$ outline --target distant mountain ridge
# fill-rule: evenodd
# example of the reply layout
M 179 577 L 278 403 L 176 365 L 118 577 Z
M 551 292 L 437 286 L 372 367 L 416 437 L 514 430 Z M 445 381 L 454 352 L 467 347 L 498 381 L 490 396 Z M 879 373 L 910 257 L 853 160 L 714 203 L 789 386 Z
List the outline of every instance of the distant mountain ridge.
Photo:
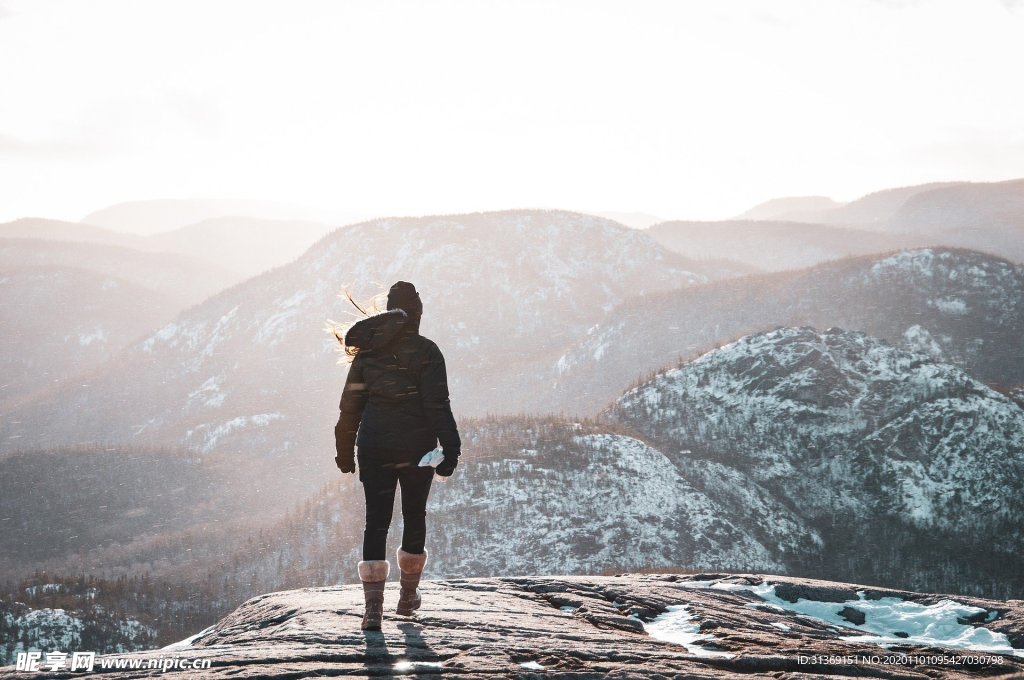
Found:
M 1008 258 L 1020 263 L 1024 262 L 1024 178 L 999 182 L 941 182 L 889 189 L 872 193 L 839 207 L 798 213 L 759 210 L 760 219 L 790 220 L 873 231 L 883 234 L 916 236 L 920 240 L 919 245 L 965 247 Z
M 925 184 L 888 188 L 872 192 L 850 202 L 840 203 L 824 197 L 794 198 L 781 198 L 762 203 L 742 215 L 748 219 L 776 221 L 796 221 L 874 229 L 882 228 L 907 200 L 918 194 L 944 188 L 967 185 L 967 182 L 934 182 Z
M 177 301 L 137 283 L 113 276 L 67 266 L 14 266 L 6 262 L 0 268 L 0 309 L 3 315 L 4 332 L 0 337 L 0 372 L 3 376 L 3 384 L 0 388 L 0 403 L 23 398 L 32 393 L 70 379 L 91 367 L 97 366 L 107 361 L 132 341 L 173 317 L 179 308 Z
M 233 216 L 219 216 L 145 236 L 84 224 L 32 218 L 27 218 L 0 225 L 0 244 L 6 239 L 26 238 L 60 242 L 100 244 L 199 259 L 209 264 L 211 268 L 232 272 L 232 283 L 295 259 L 317 240 L 339 226 L 298 220 L 272 220 L 260 218 Z
M 972 376 L 992 384 L 1015 385 L 1024 380 L 1024 266 L 972 251 L 934 248 L 903 251 L 883 257 L 868 256 L 822 264 L 809 269 L 716 282 L 691 291 L 682 290 L 636 298 L 611 313 L 557 360 L 551 403 L 562 404 L 568 413 L 593 414 L 639 376 L 747 334 L 787 325 L 835 326 L 861 331 L 961 366 Z M 630 348 L 626 354 L 615 354 L 618 348 Z
M 82 218 L 81 223 L 103 227 L 117 231 L 150 235 L 170 231 L 211 219 L 229 216 L 267 220 L 284 220 L 343 224 L 363 220 L 365 216 L 337 211 L 320 209 L 278 201 L 246 199 L 151 199 L 121 202 L 95 211 Z
M 183 306 L 194 304 L 234 283 L 237 277 L 225 270 L 193 257 L 169 253 L 149 252 L 123 246 L 81 242 L 69 242 L 44 239 L 0 238 L 0 269 L 6 270 L 32 266 L 51 267 L 63 267 L 94 272 L 100 275 L 117 277 L 152 290 L 162 296 Z
M 806 215 L 813 215 L 838 208 L 844 204 L 825 196 L 797 196 L 772 199 L 759 204 L 728 221 L 754 220 L 781 221 L 791 220 L 800 221 L 800 217 Z
M 303 254 L 312 244 L 337 227 L 314 222 L 291 220 L 275 220 L 256 218 L 231 216 L 212 218 L 153 235 L 147 239 L 152 245 L 168 251 L 206 258 L 228 269 L 250 276 L 291 261 Z
M 667 247 L 685 256 L 693 258 L 728 258 L 750 266 L 752 271 L 783 271 L 803 268 L 824 262 L 853 256 L 875 254 L 906 248 L 919 246 L 928 241 L 912 234 L 886 234 L 851 228 L 799 222 L 761 221 L 748 219 L 717 222 L 672 221 L 652 225 L 648 230 L 652 237 Z
M 147 238 L 133 234 L 120 233 L 106 228 L 86 224 L 41 218 L 22 218 L 0 225 L 0 238 L 23 238 L 75 242 L 95 243 L 147 250 L 156 249 Z

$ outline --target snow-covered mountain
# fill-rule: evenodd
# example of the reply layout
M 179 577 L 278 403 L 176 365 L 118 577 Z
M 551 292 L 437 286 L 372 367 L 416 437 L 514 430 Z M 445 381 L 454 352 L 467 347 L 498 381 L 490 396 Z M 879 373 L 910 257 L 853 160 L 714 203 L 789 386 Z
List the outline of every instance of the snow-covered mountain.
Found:
M 475 576 L 532 573 L 602 573 L 665 568 L 770 570 L 884 585 L 1010 597 L 1024 586 L 1024 534 L 1018 521 L 1024 506 L 1024 408 L 953 367 L 854 331 L 784 328 L 741 338 L 680 367 L 662 371 L 624 394 L 598 421 L 578 422 L 556 417 L 494 417 L 463 422 L 464 456 L 454 477 L 432 489 L 428 517 L 429 576 Z M 356 476 L 312 469 L 302 478 L 313 497 L 296 495 L 285 465 L 260 466 L 259 457 L 184 457 L 165 461 L 138 455 L 112 474 L 88 471 L 90 455 L 109 468 L 117 454 L 78 452 L 47 463 L 30 454 L 5 459 L 11 475 L 7 515 L 31 508 L 21 527 L 4 528 L 5 545 L 29 543 L 51 516 L 101 501 L 104 509 L 82 518 L 64 542 L 87 538 L 65 562 L 70 570 L 145 573 L 177 592 L 202 592 L 206 616 L 225 604 L 269 589 L 354 581 L 361 534 L 362 492 Z M 42 499 L 18 493 L 17 483 L 35 470 L 57 469 L 63 491 Z M 246 506 L 263 513 L 275 505 L 292 509 L 282 520 L 238 523 Z M 50 575 L 61 572 L 48 546 L 32 546 L 39 554 Z M 113 488 L 110 499 L 100 497 L 108 481 L 135 480 L 129 493 Z M 400 538 L 400 516 L 396 512 L 389 551 Z M 241 515 L 222 506 L 228 502 L 243 508 Z M 238 479 L 223 485 L 235 465 Z M 150 497 L 156 488 L 168 498 Z
M 1016 385 L 1024 380 L 1024 266 L 972 251 L 935 248 L 904 251 L 887 256 L 855 258 L 823 264 L 806 270 L 717 282 L 697 288 L 641 297 L 625 303 L 592 329 L 557 361 L 553 402 L 570 412 L 591 414 L 602 408 L 639 376 L 750 333 L 787 325 L 833 326 L 857 330 L 958 365 L 974 377 L 991 384 Z
M 1019 486 L 1024 478 L 1024 411 L 1015 403 L 952 366 L 889 345 L 863 333 L 832 329 L 821 333 L 807 327 L 781 329 L 742 338 L 681 367 L 664 372 L 626 393 L 611 409 L 614 419 L 632 426 L 663 446 L 673 445 L 691 450 L 689 455 L 729 465 L 783 494 L 809 515 L 841 512 L 853 518 L 876 512 L 879 506 L 865 501 L 869 499 L 918 524 L 957 530 L 1019 515 L 1024 506 Z
M 338 293 L 348 284 L 359 300 L 401 278 L 417 284 L 425 304 L 422 332 L 439 343 L 448 361 L 454 408 L 461 414 L 534 410 L 538 379 L 562 351 L 611 308 L 637 292 L 663 291 L 705 281 L 711 273 L 658 245 L 645 234 L 600 218 L 556 211 L 513 211 L 456 216 L 379 220 L 348 227 L 326 237 L 291 265 L 273 270 L 211 298 L 127 349 L 101 370 L 64 391 L 3 416 L 4 444 L 18 441 L 19 448 L 60 446 L 88 442 L 154 442 L 183 446 L 201 452 L 232 451 L 253 459 L 283 455 L 282 476 L 306 486 L 305 465 L 313 458 L 317 469 L 330 462 L 331 436 L 345 368 L 338 366 L 337 341 L 323 329 L 327 319 L 344 320 L 353 309 Z
M 743 338 L 677 368 L 664 371 L 626 393 L 607 411 L 608 418 L 634 428 L 689 473 L 707 481 L 702 490 L 719 503 L 748 509 L 755 524 L 757 503 L 766 491 L 777 507 L 791 508 L 801 518 L 796 530 L 819 529 L 826 544 L 818 568 L 836 574 L 850 550 L 849 564 L 881 578 L 887 570 L 909 569 L 916 558 L 923 564 L 952 562 L 956 573 L 1004 574 L 1005 582 L 1024 583 L 1024 535 L 1018 521 L 1024 509 L 1024 412 L 1018 404 L 947 364 L 887 344 L 862 333 L 832 329 L 820 333 L 810 328 L 784 328 Z M 879 551 L 874 570 L 862 549 L 866 540 L 885 544 L 888 538 L 904 544 Z M 788 564 L 815 569 L 802 555 L 787 555 Z M 745 485 L 758 490 L 753 503 L 740 491 Z
M 865 582 L 892 585 L 919 583 L 944 591 L 1007 593 L 1024 586 L 1024 534 L 1017 521 L 1024 508 L 1024 409 L 954 367 L 892 346 L 864 334 L 836 329 L 785 328 L 742 338 L 678 368 L 664 371 L 621 396 L 600 421 L 581 423 L 552 418 L 496 418 L 466 423 L 464 457 L 454 478 L 433 488 L 428 513 L 432 576 L 512 575 L 518 573 L 587 573 L 657 567 L 778 569 L 827 578 L 853 572 Z M 361 492 L 352 476 L 341 478 L 231 561 L 231 578 L 270 587 L 291 587 L 306 582 L 351 582 L 359 545 Z M 398 517 L 391 532 L 392 551 L 400 534 Z
M 468 422 L 464 427 L 464 454 L 456 474 L 447 482 L 434 483 L 428 507 L 430 576 L 512 575 L 522 573 L 598 573 L 606 571 L 692 565 L 697 568 L 782 568 L 777 546 L 784 543 L 794 551 L 815 546 L 813 533 L 780 535 L 774 531 L 760 540 L 733 507 L 722 503 L 695 486 L 665 454 L 638 438 L 601 424 L 571 422 L 555 418 L 507 417 Z M 275 527 L 262 531 L 256 545 L 250 544 L 220 568 L 219 577 L 265 588 L 297 585 L 303 582 L 352 582 L 362 537 L 361 524 L 349 520 L 362 512 L 361 488 L 354 477 L 334 472 L 340 482 L 327 484 L 316 497 Z M 785 528 L 798 520 L 786 508 L 775 508 L 768 515 Z M 398 512 L 390 536 L 392 555 L 401 534 Z

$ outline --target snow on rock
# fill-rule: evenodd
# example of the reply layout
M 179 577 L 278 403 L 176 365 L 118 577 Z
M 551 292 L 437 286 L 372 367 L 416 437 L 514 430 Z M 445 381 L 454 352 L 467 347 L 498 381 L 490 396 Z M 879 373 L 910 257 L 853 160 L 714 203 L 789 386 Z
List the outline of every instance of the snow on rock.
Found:
M 899 597 L 868 598 L 864 591 L 859 591 L 857 599 L 829 602 L 800 598 L 795 602 L 784 600 L 775 593 L 776 585 L 767 582 L 750 588 L 751 592 L 785 610 L 813 617 L 838 626 L 864 631 L 862 635 L 843 635 L 841 639 L 882 645 L 915 644 L 1005 654 L 1016 653 L 1006 634 L 992 631 L 982 625 L 970 621 L 992 622 L 999 613 L 981 607 L 965 605 L 950 599 L 943 599 L 931 604 L 909 601 Z
M 258 430 L 267 427 L 271 422 L 282 420 L 286 417 L 279 413 L 265 413 L 246 416 L 239 416 L 223 422 L 199 426 L 186 432 L 185 440 L 186 444 L 203 452 L 207 453 L 215 450 L 220 439 L 241 430 Z
M 732 658 L 733 654 L 707 647 L 709 643 L 714 644 L 715 640 L 713 635 L 700 633 L 700 624 L 686 605 L 671 605 L 666 612 L 645 625 L 645 629 L 649 635 L 657 639 L 684 646 L 690 653 L 698 657 L 717 657 Z
M 102 328 L 97 328 L 87 332 L 82 332 L 78 334 L 78 341 L 81 346 L 88 346 L 94 343 L 105 343 L 108 338 L 106 330 Z
M 154 629 L 134 619 L 98 609 L 87 614 L 58 608 L 27 609 L 23 604 L 15 604 L 13 608 L 6 611 L 0 609 L 0 625 L 9 635 L 6 647 L 0 647 L 0 661 L 13 662 L 18 652 L 29 651 L 54 652 L 97 651 L 95 646 L 87 647 L 102 641 L 112 651 L 126 651 L 147 647 L 158 634 Z
M 222 376 L 214 376 L 207 379 L 197 388 L 189 393 L 188 397 L 190 406 L 198 404 L 205 408 L 215 408 L 223 405 L 226 396 L 220 389 Z

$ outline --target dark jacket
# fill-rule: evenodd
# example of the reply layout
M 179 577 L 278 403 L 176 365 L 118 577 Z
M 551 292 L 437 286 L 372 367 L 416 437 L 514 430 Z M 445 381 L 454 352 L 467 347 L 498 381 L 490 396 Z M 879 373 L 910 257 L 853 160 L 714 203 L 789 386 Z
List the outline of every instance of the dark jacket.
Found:
M 404 311 L 396 309 L 369 317 L 354 324 L 345 335 L 345 344 L 359 348 L 348 374 L 340 403 L 340 417 L 335 429 L 337 454 L 340 458 L 351 457 L 355 445 L 360 449 L 360 465 L 373 464 L 363 452 L 378 450 L 406 453 L 409 458 L 418 457 L 441 445 L 447 458 L 454 460 L 460 455 L 461 441 L 450 405 L 444 358 L 436 343 L 418 334 L 419 317 L 408 317 Z

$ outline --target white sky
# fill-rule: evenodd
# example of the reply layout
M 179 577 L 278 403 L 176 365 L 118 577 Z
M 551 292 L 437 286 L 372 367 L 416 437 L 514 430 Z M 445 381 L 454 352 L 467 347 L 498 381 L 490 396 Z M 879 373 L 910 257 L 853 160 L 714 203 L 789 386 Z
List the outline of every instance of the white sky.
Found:
M 527 207 L 649 212 L 666 218 L 727 218 L 760 201 L 784 195 L 825 194 L 844 201 L 883 187 L 950 179 L 993 180 L 1024 177 L 1024 0 L 898 0 L 512 1 L 504 2 L 172 0 L 0 0 L 0 221 L 30 214 L 76 220 L 98 207 L 124 200 L 171 197 L 264 198 L 366 214 L 416 214 Z

